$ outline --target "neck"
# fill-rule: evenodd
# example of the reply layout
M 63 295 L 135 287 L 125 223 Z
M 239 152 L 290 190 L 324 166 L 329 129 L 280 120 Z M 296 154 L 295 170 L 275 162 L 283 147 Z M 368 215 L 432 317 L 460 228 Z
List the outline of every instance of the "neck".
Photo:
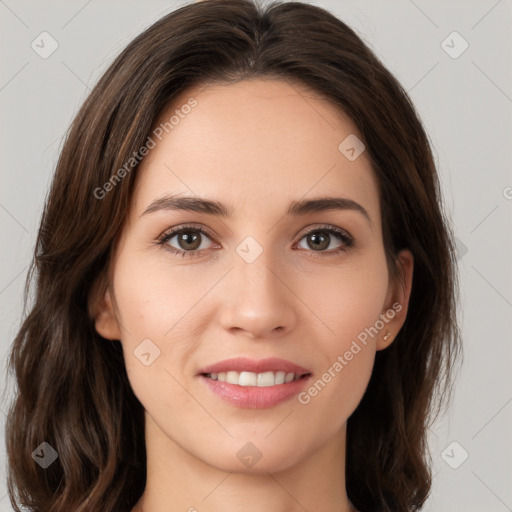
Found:
M 206 509 L 210 512 L 237 512 L 242 509 L 246 512 L 262 512 L 270 510 L 277 512 L 303 512 L 307 510 L 321 510 L 327 512 L 351 512 L 355 510 L 348 499 L 345 488 L 345 457 L 346 423 L 334 437 L 292 466 L 276 471 L 257 463 L 247 472 L 222 470 L 207 463 L 185 450 L 166 436 L 146 412 L 147 483 L 144 492 L 132 512 L 172 512 L 176 511 L 199 512 Z

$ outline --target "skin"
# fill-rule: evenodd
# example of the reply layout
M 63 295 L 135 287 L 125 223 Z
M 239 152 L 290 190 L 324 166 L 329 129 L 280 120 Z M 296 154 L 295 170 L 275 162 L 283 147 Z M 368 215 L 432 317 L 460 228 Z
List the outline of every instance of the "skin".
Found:
M 348 511 L 352 509 L 345 490 L 345 456 L 346 422 L 363 396 L 371 374 L 376 350 L 383 350 L 392 342 L 405 320 L 412 280 L 413 256 L 407 249 L 398 255 L 403 267 L 404 287 L 392 286 L 384 254 L 377 183 L 365 153 L 350 162 L 337 147 L 350 134 L 359 134 L 353 122 L 329 102 L 310 91 L 284 81 L 255 79 L 232 84 L 213 84 L 185 90 L 161 116 L 165 120 L 192 96 L 199 104 L 151 150 L 139 168 L 132 204 L 109 270 L 110 287 L 99 300 L 95 329 L 105 338 L 121 340 L 130 384 L 145 409 L 148 478 L 145 492 L 132 512 L 205 511 Z M 237 408 L 214 395 L 195 374 L 202 367 L 234 356 L 286 358 L 312 371 L 314 383 L 349 348 L 359 333 L 371 326 L 397 302 L 403 307 L 306 406 L 295 397 L 268 409 Z M 193 195 L 220 201 L 234 211 L 232 218 L 182 211 L 160 211 L 141 215 L 152 201 L 168 193 Z M 199 224 L 215 236 L 202 238 L 199 257 L 180 257 L 154 243 L 162 233 L 187 223 Z M 344 196 L 360 203 L 370 215 L 371 224 L 356 210 L 334 210 L 293 217 L 284 214 L 291 201 L 322 196 Z M 344 243 L 331 234 L 329 244 L 318 249 L 304 233 L 305 228 L 326 225 L 342 228 L 354 238 L 354 247 L 335 253 Z M 147 367 L 133 354 L 135 348 L 147 337 L 160 349 L 160 355 Z M 264 250 L 254 262 L 248 264 L 235 250 L 247 236 L 252 236 Z M 250 468 L 244 465 L 236 455 L 247 442 L 255 444 L 262 458 Z M 166 244 L 182 250 L 188 248 L 175 237 Z M 386 342 L 382 336 L 388 331 L 392 334 Z

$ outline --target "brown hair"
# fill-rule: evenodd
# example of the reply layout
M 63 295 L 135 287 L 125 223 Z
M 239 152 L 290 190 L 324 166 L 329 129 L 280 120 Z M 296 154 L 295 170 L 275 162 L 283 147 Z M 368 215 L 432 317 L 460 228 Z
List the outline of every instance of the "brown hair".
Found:
M 460 350 L 460 335 L 456 317 L 458 282 L 453 234 L 443 212 L 440 187 L 428 139 L 407 93 L 351 28 L 323 8 L 298 2 L 272 3 L 264 8 L 249 0 L 204 0 L 170 12 L 134 39 L 111 65 L 88 96 L 68 131 L 41 219 L 34 256 L 26 282 L 25 306 L 32 277 L 36 274 L 35 299 L 15 339 L 9 361 L 19 388 L 8 414 L 6 435 L 9 464 L 8 486 L 11 502 L 17 512 L 19 503 L 34 512 L 130 511 L 145 488 L 146 472 L 143 407 L 133 393 L 126 374 L 120 341 L 107 342 L 96 332 L 89 305 L 93 287 L 104 274 L 128 209 L 138 166 L 132 168 L 115 188 L 99 200 L 97 192 L 145 143 L 158 116 L 177 94 L 192 85 L 266 77 L 301 83 L 325 97 L 353 120 L 362 136 L 379 186 L 384 244 L 391 277 L 396 281 L 400 276 L 396 253 L 406 247 L 414 254 L 414 277 L 406 321 L 391 347 L 377 353 L 373 373 L 364 397 L 347 423 L 346 485 L 349 498 L 362 512 L 420 510 L 429 493 L 432 483 L 426 433 L 451 388 L 454 365 Z M 58 458 L 46 470 L 37 465 L 31 454 L 44 441 L 57 450 Z

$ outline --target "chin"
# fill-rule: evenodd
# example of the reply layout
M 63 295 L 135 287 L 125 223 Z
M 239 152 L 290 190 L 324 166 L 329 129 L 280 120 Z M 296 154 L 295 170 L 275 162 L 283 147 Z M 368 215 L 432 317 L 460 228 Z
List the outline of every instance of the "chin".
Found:
M 230 440 L 223 444 L 219 443 L 218 439 L 205 443 L 205 448 L 200 452 L 195 451 L 194 455 L 207 464 L 222 471 L 243 474 L 264 475 L 268 473 L 274 473 L 286 470 L 299 463 L 301 459 L 308 455 L 302 450 L 298 451 L 299 441 L 288 438 L 286 443 L 279 439 L 271 441 L 249 436 L 244 436 L 243 440 L 235 438 Z M 211 446 L 216 446 L 216 450 L 212 451 Z
M 252 475 L 266 475 L 269 473 L 276 473 L 287 470 L 298 462 L 296 453 L 289 453 L 266 455 L 262 453 L 260 459 L 253 463 L 249 462 L 245 463 L 239 460 L 237 456 L 229 458 L 221 454 L 216 459 L 205 462 L 214 467 L 223 471 L 237 474 Z

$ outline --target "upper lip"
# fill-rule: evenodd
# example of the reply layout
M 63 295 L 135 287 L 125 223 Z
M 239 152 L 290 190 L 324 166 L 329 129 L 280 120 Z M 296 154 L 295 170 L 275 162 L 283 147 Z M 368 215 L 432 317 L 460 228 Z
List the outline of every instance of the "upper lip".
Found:
M 244 371 L 258 373 L 283 371 L 289 373 L 293 373 L 300 376 L 310 373 L 310 371 L 290 361 L 274 357 L 258 360 L 251 359 L 244 357 L 238 357 L 236 358 L 226 359 L 200 369 L 197 374 L 217 373 L 231 371 L 235 371 L 240 372 Z

